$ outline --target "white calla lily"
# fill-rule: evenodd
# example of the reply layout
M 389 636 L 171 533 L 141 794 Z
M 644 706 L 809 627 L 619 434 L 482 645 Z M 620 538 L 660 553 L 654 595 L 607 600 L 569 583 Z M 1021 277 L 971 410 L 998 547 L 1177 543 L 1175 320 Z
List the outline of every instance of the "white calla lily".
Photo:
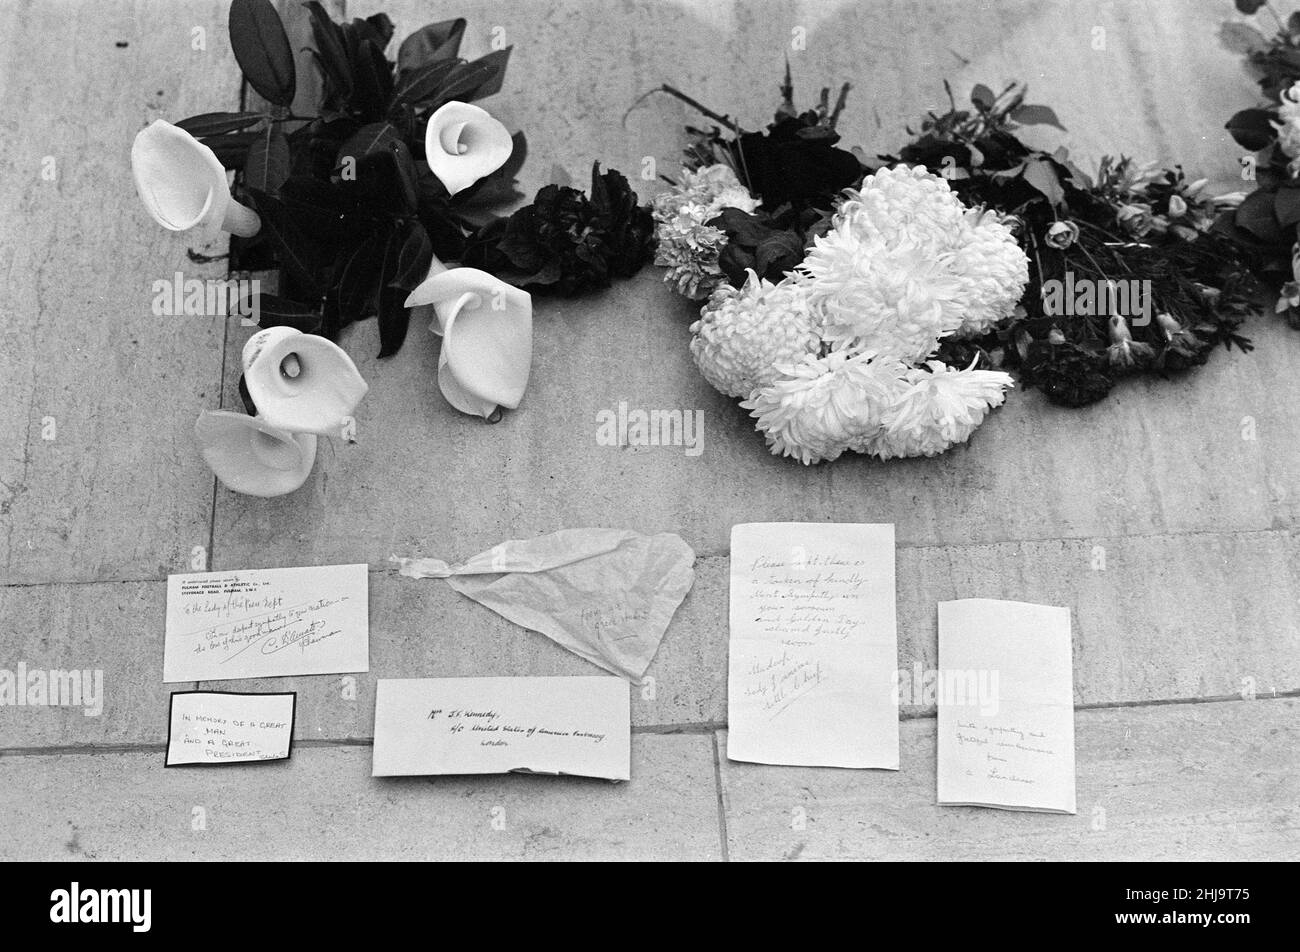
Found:
M 262 419 L 231 411 L 216 410 L 202 412 L 195 423 L 195 433 L 204 459 L 223 485 L 234 492 L 266 498 L 284 495 L 300 488 L 309 476 L 315 461 L 318 437 L 311 433 L 295 434 L 270 426 Z
M 513 152 L 513 142 L 507 128 L 483 109 L 471 104 L 455 101 L 446 103 L 429 117 L 425 138 L 426 160 L 430 168 L 452 196 L 503 166 Z
M 407 307 L 433 306 L 436 316 L 430 330 L 443 337 L 438 373 L 440 388 L 450 404 L 463 412 L 489 418 L 498 406 L 515 409 L 522 400 L 530 373 L 532 354 L 532 296 L 481 270 L 463 267 L 447 269 L 435 260 L 428 277 L 410 294 L 405 303 Z
M 132 170 L 138 193 L 151 216 L 163 227 L 176 232 L 215 222 L 227 232 L 249 238 L 260 231 L 261 221 L 257 214 L 231 197 L 225 169 L 213 151 L 186 131 L 163 120 L 157 120 L 136 135 L 131 152 Z
M 351 415 L 369 388 L 350 357 L 332 341 L 287 327 L 273 327 L 255 333 L 245 345 L 242 356 L 246 385 L 260 417 L 273 427 L 297 434 L 339 435 L 347 425 Z

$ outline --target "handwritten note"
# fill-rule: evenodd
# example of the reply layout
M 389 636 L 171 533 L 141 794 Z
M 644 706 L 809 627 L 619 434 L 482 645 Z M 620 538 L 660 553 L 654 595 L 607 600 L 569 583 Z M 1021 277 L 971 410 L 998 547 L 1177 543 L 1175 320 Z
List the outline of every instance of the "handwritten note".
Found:
M 897 662 L 893 525 L 791 523 L 736 525 L 731 538 L 728 759 L 771 764 L 898 769 L 898 706 L 894 683 Z
M 164 669 L 164 682 L 216 680 L 368 671 L 368 584 L 366 564 L 170 575 L 168 581 Z
M 1009 601 L 971 599 L 939 603 L 938 803 L 1075 814 L 1076 808 L 1071 634 L 1069 609 Z
M 289 759 L 296 704 L 296 693 L 256 694 L 221 692 L 192 691 L 172 693 L 171 699 L 170 724 L 165 766 L 200 764 L 212 765 Z
M 372 773 L 373 777 L 448 774 L 480 774 L 522 772 L 575 775 L 618 780 L 630 779 L 630 699 L 628 682 L 615 676 L 565 677 L 382 679 L 377 682 Z

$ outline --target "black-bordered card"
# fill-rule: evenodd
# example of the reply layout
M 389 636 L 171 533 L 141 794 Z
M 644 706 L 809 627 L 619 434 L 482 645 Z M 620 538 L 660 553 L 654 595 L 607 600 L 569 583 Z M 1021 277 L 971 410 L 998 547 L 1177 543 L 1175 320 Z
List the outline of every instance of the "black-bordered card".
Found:
M 208 766 L 286 760 L 290 757 L 296 709 L 296 692 L 269 693 L 214 691 L 183 691 L 170 694 L 169 729 L 165 766 L 204 765 Z

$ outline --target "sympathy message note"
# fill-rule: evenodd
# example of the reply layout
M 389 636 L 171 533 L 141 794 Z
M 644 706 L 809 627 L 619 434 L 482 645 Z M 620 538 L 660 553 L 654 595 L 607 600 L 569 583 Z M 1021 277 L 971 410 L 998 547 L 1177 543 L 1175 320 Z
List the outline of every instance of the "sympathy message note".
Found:
M 938 604 L 940 672 L 988 673 L 988 683 L 997 685 L 996 697 L 958 697 L 952 689 L 941 692 L 938 701 L 938 803 L 950 805 L 966 805 L 1075 814 L 1076 810 L 1071 630 L 1069 609 L 1009 601 L 969 599 Z
M 626 780 L 630 779 L 630 690 L 628 682 L 618 677 L 592 676 L 584 677 L 519 677 L 384 679 L 377 681 L 372 775 L 377 777 L 446 774 L 485 774 L 521 771 Z
M 287 759 L 290 754 L 296 699 L 296 693 L 256 694 L 194 691 L 172 693 L 170 723 L 165 766 L 196 764 L 225 764 Z
M 368 671 L 368 578 L 365 564 L 170 575 L 168 579 L 164 667 L 164 682 L 218 680 Z
M 894 540 L 893 525 L 813 523 L 737 524 L 731 537 L 728 759 L 771 764 L 898 769 L 898 703 L 893 681 L 897 667 Z

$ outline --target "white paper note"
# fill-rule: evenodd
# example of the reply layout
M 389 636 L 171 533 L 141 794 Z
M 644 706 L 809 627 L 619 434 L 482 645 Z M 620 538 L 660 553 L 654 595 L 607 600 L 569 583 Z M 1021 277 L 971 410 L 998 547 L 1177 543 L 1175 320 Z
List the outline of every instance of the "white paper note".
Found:
M 898 769 L 898 705 L 894 682 L 897 669 L 894 540 L 893 525 L 813 523 L 777 523 L 735 525 L 731 538 L 730 643 L 728 694 L 728 759 L 771 764 Z
M 164 682 L 219 680 L 282 676 L 368 672 L 368 581 L 366 564 L 169 575 L 163 677 Z
M 226 764 L 289 759 L 297 693 L 252 694 L 248 693 L 192 691 L 172 693 L 165 766 L 196 764 Z
M 966 805 L 1075 814 L 1076 810 L 1071 631 L 1069 609 L 1009 601 L 970 599 L 939 603 L 938 760 L 938 803 L 948 805 Z
M 630 779 L 630 698 L 628 682 L 618 677 L 595 676 L 587 677 L 521 677 L 382 679 L 377 682 L 372 773 L 373 777 L 448 774 L 487 774 L 519 771 L 625 780 Z

